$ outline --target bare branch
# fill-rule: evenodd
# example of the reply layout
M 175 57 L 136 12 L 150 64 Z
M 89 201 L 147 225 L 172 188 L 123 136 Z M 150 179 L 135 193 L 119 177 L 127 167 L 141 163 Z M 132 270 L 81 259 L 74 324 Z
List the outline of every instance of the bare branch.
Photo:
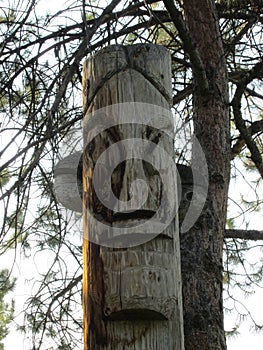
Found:
M 248 240 L 263 240 L 263 231 L 253 230 L 243 230 L 229 229 L 225 231 L 225 238 L 241 239 Z
M 187 97 L 191 95 L 193 91 L 193 89 L 192 85 L 187 86 L 185 89 L 184 89 L 178 92 L 173 98 L 173 105 L 177 104 L 179 103 Z
M 232 147 L 231 154 L 231 158 L 232 160 L 241 152 L 242 148 L 246 145 L 246 141 L 240 136 L 239 136 L 236 141 L 235 145 Z M 253 122 L 249 128 L 247 128 L 248 132 L 248 134 L 252 136 L 258 133 L 263 132 L 263 120 L 261 120 Z
M 188 54 L 197 80 L 197 84 L 200 90 L 204 93 L 208 90 L 208 83 L 205 70 L 203 64 L 202 60 L 197 49 L 194 44 L 188 31 L 184 20 L 182 14 L 175 6 L 173 0 L 163 0 L 165 6 L 174 24 L 178 31 L 180 37 L 182 41 L 184 47 Z
M 256 142 L 252 139 L 251 130 L 245 126 L 246 124 L 242 117 L 241 108 L 241 100 L 247 86 L 252 80 L 257 79 L 263 79 L 263 62 L 260 61 L 241 79 L 237 85 L 236 91 L 231 103 L 233 110 L 234 118 L 236 126 L 240 133 L 240 137 L 244 140 L 251 154 L 251 158 L 263 179 L 263 167 L 262 156 L 257 146 Z
M 233 49 L 233 45 L 234 46 L 239 43 L 241 39 L 245 36 L 250 29 L 257 21 L 257 17 L 253 17 L 249 19 L 248 20 L 246 24 L 241 24 L 238 32 L 235 37 L 230 41 L 232 42 L 227 43 L 227 49 L 225 52 L 226 57 Z

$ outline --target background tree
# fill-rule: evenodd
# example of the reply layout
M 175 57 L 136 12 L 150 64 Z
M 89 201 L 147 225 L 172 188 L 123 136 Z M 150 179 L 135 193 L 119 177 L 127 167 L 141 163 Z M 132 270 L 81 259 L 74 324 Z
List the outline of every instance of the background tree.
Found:
M 48 9 L 47 2 L 33 0 L 26 2 L 1 0 L 0 18 L 1 52 L 0 62 L 1 150 L 1 196 L 3 211 L 0 247 L 2 255 L 11 250 L 20 250 L 26 257 L 39 256 L 40 260 L 49 256 L 46 270 L 35 279 L 33 295 L 25 307 L 25 323 L 21 328 L 27 332 L 32 331 L 33 349 L 47 348 L 51 337 L 57 348 L 70 349 L 81 348 L 81 239 L 79 235 L 79 216 L 60 207 L 55 198 L 53 187 L 53 167 L 59 159 L 79 144 L 79 140 L 71 137 L 73 131 L 81 128 L 81 64 L 84 59 L 104 46 L 117 43 L 126 44 L 154 42 L 165 46 L 171 51 L 173 67 L 173 108 L 178 120 L 176 128 L 186 135 L 196 134 L 206 155 L 210 174 L 208 205 L 198 223 L 200 237 L 195 228 L 182 237 L 186 344 L 188 349 L 195 348 L 194 335 L 210 348 L 225 349 L 222 320 L 221 293 L 221 265 L 223 242 L 225 250 L 224 279 L 226 286 L 227 308 L 234 308 L 235 297 L 228 287 L 232 285 L 249 294 L 256 285 L 261 285 L 262 264 L 256 263 L 252 266 L 247 260 L 247 251 L 256 250 L 247 240 L 263 240 L 263 233 L 248 225 L 249 213 L 262 208 L 261 183 L 263 174 L 262 155 L 262 95 L 260 91 L 263 75 L 262 52 L 262 1 L 214 1 L 210 0 L 194 1 L 84 1 L 58 2 L 58 8 L 53 10 L 53 2 Z M 245 191 L 228 202 L 231 212 L 226 219 L 226 205 L 230 164 L 231 168 L 230 192 L 236 181 L 246 183 L 250 194 Z M 187 147 L 177 145 L 177 161 L 190 165 L 191 155 Z M 193 283 L 196 287 L 195 298 L 189 287 Z M 234 229 L 241 223 L 243 230 Z M 209 299 L 201 298 L 204 291 Z M 262 327 L 251 320 L 257 329 Z M 214 306 L 208 310 L 208 304 Z

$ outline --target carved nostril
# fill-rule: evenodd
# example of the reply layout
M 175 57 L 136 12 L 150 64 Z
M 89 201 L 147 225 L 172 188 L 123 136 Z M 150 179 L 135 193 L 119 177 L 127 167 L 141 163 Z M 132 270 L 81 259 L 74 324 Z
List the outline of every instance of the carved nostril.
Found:
M 159 173 L 157 169 L 155 169 L 153 165 L 148 162 L 144 160 L 142 162 L 145 175 L 148 177 L 154 176 L 155 175 L 159 175 Z
M 192 191 L 188 191 L 185 195 L 185 198 L 189 201 L 191 201 L 193 197 L 193 192 Z

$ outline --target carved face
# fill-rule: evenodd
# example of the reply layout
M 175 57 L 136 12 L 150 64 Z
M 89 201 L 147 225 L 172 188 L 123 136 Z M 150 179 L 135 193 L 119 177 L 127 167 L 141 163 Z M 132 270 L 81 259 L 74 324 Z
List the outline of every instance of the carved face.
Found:
M 141 229 L 147 230 L 147 234 L 156 235 L 162 233 L 175 216 L 176 210 L 176 169 L 173 159 L 173 139 L 165 129 L 171 129 L 170 112 L 152 105 L 139 104 L 138 111 L 140 118 L 136 117 L 136 104 L 122 104 L 108 109 L 118 108 L 117 112 L 110 110 L 111 113 L 106 113 L 94 119 L 94 124 L 84 125 L 84 139 L 86 143 L 84 154 L 84 190 L 86 194 L 84 201 L 90 214 L 99 221 L 114 227 L 125 227 L 127 232 L 131 227 L 137 227 L 129 233 L 134 236 L 140 222 Z M 158 128 L 149 120 L 154 118 L 152 113 L 160 112 Z M 120 116 L 116 123 L 116 115 Z M 124 231 L 117 234 L 124 235 Z M 148 226 L 142 227 L 145 222 Z M 127 120 L 122 121 L 128 115 Z
M 161 169 L 162 159 L 151 160 L 152 156 L 156 158 L 161 157 L 155 149 L 157 144 L 164 149 L 172 146 L 171 142 L 164 132 L 146 125 L 132 124 L 125 124 L 109 128 L 98 135 L 87 146 L 85 150 L 85 166 L 87 169 L 85 175 L 88 179 L 90 187 L 94 188 L 94 175 L 98 191 L 95 190 L 90 201 L 90 210 L 101 219 L 112 223 L 112 222 L 142 219 L 147 219 L 155 215 L 161 203 L 161 197 L 163 193 L 163 188 L 161 174 L 165 169 L 166 164 L 163 164 L 163 169 Z M 102 158 L 100 158 L 103 153 L 111 148 L 112 145 L 114 147 Z M 154 162 L 158 164 L 158 168 L 155 169 Z

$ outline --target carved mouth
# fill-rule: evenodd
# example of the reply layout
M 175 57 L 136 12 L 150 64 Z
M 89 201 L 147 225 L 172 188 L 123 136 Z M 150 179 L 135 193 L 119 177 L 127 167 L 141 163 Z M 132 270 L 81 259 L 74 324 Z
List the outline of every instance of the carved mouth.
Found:
M 155 211 L 151 210 L 134 210 L 136 211 L 126 212 L 117 212 L 113 214 L 113 222 L 119 221 L 138 220 L 147 220 L 153 217 L 156 213 Z
M 167 320 L 167 317 L 165 316 L 161 313 L 153 310 L 147 309 L 126 309 L 128 310 L 124 310 L 116 312 L 111 313 L 107 318 L 108 320 L 117 321 L 136 321 L 147 320 L 151 321 L 158 320 Z

